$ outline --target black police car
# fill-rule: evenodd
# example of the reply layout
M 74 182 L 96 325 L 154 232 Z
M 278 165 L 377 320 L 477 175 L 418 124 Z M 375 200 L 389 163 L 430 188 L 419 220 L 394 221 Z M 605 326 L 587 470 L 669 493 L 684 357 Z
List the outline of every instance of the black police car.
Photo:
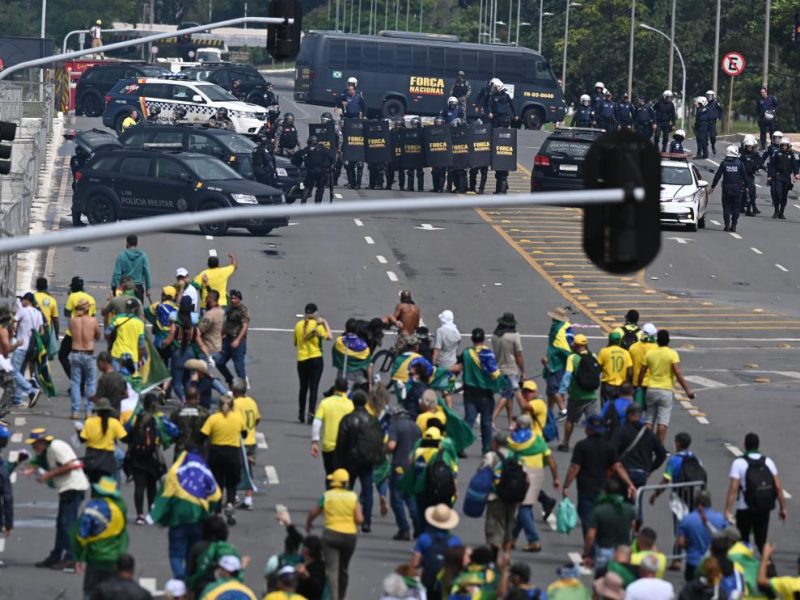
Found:
M 179 144 L 183 151 L 205 154 L 218 158 L 239 173 L 242 177 L 281 189 L 289 203 L 302 197 L 305 171 L 293 165 L 287 157 L 275 156 L 275 175 L 265 175 L 263 171 L 254 167 L 254 156 L 257 146 L 251 137 L 226 130 L 212 128 L 204 126 L 157 124 L 148 124 L 130 128 L 120 135 L 118 143 L 127 148 L 144 148 L 146 144 Z
M 605 131 L 597 129 L 564 127 L 556 129 L 545 141 L 534 158 L 531 174 L 531 192 L 584 189 L 583 167 L 586 155 L 591 145 Z
M 76 211 L 87 216 L 90 224 L 101 224 L 123 219 L 241 206 L 264 205 L 279 205 L 284 201 L 281 192 L 276 188 L 245 179 L 218 159 L 203 154 L 150 150 L 120 149 L 95 154 L 76 174 L 76 188 L 73 198 L 73 215 Z M 277 218 L 226 222 L 199 225 L 200 231 L 207 235 L 222 235 L 231 227 L 242 227 L 256 235 L 265 235 L 275 228 L 288 225 L 288 218 Z
M 205 81 L 217 84 L 227 90 L 231 89 L 232 82 L 238 79 L 240 83 L 240 88 L 246 99 L 253 92 L 266 90 L 266 81 L 259 71 L 250 65 L 236 64 L 206 64 L 198 66 L 189 67 L 181 71 L 181 75 L 190 80 Z
M 81 76 L 76 86 L 75 97 L 75 107 L 76 115 L 84 115 L 88 117 L 97 117 L 102 115 L 106 104 L 105 97 L 119 80 L 143 77 L 159 77 L 170 74 L 170 69 L 164 66 L 132 63 L 108 63 L 94 66 L 86 70 Z

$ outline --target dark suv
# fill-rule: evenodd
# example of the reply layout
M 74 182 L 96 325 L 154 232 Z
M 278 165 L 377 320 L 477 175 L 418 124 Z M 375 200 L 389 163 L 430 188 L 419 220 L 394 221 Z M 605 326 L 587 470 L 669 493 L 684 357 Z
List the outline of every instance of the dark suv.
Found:
M 597 129 L 564 127 L 556 129 L 545 141 L 534 158 L 531 174 L 531 192 L 584 189 L 584 178 L 583 167 L 586 153 L 591 145 L 605 131 Z
M 304 170 L 293 165 L 288 157 L 275 156 L 275 175 L 265 175 L 254 167 L 254 152 L 257 144 L 246 136 L 229 131 L 202 126 L 159 124 L 145 124 L 127 129 L 119 138 L 120 145 L 127 148 L 144 148 L 154 144 L 179 144 L 183 151 L 205 154 L 218 158 L 239 173 L 242 177 L 282 189 L 289 203 L 301 198 L 303 191 Z
M 254 91 L 265 90 L 266 79 L 252 65 L 230 64 L 208 64 L 188 68 L 181 71 L 181 75 L 190 80 L 207 81 L 217 84 L 227 90 L 231 90 L 231 84 L 234 80 L 239 79 L 242 92 L 246 99 Z
M 119 80 L 142 77 L 157 77 L 171 73 L 168 68 L 158 65 L 127 63 L 113 63 L 97 65 L 86 70 L 81 76 L 76 86 L 75 105 L 75 115 L 84 115 L 88 117 L 97 117 L 102 115 L 106 104 L 105 97 L 108 93 Z

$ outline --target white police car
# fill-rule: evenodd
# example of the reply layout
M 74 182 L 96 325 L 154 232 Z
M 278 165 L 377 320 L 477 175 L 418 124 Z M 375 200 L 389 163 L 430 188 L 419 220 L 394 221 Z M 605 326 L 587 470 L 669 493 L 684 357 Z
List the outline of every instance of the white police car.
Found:
M 709 183 L 702 179 L 697 169 L 688 159 L 687 155 L 662 153 L 661 169 L 660 216 L 661 224 L 684 225 L 690 231 L 695 231 L 699 228 L 704 228 L 708 201 L 708 193 Z
M 259 132 L 267 117 L 267 110 L 261 106 L 240 101 L 226 90 L 215 84 L 207 82 L 152 78 L 120 80 L 105 97 L 106 107 L 103 116 L 103 125 L 120 132 L 122 121 L 134 107 L 141 113 L 141 118 L 146 119 L 150 111 L 156 107 L 160 110 L 158 121 L 171 122 L 174 116 L 174 111 L 180 107 L 186 110 L 186 120 L 191 123 L 205 124 L 214 116 L 219 108 L 225 108 L 236 132 L 254 134 Z

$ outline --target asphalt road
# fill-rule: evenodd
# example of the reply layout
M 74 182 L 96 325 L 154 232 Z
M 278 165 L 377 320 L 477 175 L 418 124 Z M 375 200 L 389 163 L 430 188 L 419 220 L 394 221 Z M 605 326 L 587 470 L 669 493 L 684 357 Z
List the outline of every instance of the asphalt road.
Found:
M 260 592 L 264 562 L 281 548 L 283 536 L 273 518 L 276 504 L 286 504 L 299 523 L 323 489 L 323 465 L 309 456 L 309 427 L 295 423 L 297 386 L 290 330 L 306 302 L 315 301 L 334 327 L 340 329 L 349 316 L 374 317 L 391 311 L 400 289 L 411 288 L 428 325 L 435 328 L 440 310 L 453 309 L 462 334 L 479 325 L 490 331 L 501 312 L 514 311 L 520 323 L 529 373 L 536 376 L 548 326 L 547 309 L 569 303 L 577 309 L 576 321 L 592 339 L 594 349 L 602 347 L 605 328 L 618 322 L 629 307 L 640 308 L 643 319 L 674 330 L 683 368 L 697 391 L 697 399 L 675 408 L 671 432 L 686 430 L 695 438 L 693 448 L 706 464 L 715 505 L 721 509 L 729 465 L 747 430 L 761 433 L 764 451 L 776 460 L 787 491 L 800 494 L 800 472 L 791 468 L 796 454 L 794 439 L 800 364 L 795 346 L 800 342 L 800 304 L 797 300 L 797 236 L 793 234 L 800 213 L 794 208 L 784 223 L 768 219 L 762 218 L 742 218 L 739 240 L 712 224 L 699 233 L 665 232 L 661 256 L 643 273 L 626 278 L 608 277 L 587 266 L 580 250 L 580 215 L 565 208 L 485 213 L 467 210 L 421 215 L 409 214 L 300 220 L 263 238 L 234 234 L 212 240 L 192 230 L 143 236 L 139 245 L 150 254 L 154 279 L 160 286 L 171 282 L 178 266 L 198 273 L 209 254 L 237 253 L 242 265 L 230 285 L 241 290 L 253 316 L 247 367 L 264 418 L 259 427 L 268 447 L 258 450 L 260 492 L 253 512 L 240 512 L 230 539 L 252 558 L 246 581 Z M 17 526 L 1 553 L 7 568 L 0 578 L 0 598 L 80 598 L 80 576 L 34 569 L 52 545 L 56 498 L 53 492 L 21 476 L 15 486 Z M 125 242 L 121 240 L 60 249 L 41 256 L 41 271 L 51 277 L 51 288 L 63 306 L 70 277 L 80 274 L 98 301 L 106 297 L 114 258 Z M 361 535 L 351 570 L 351 598 L 378 598 L 381 578 L 410 556 L 410 544 L 390 541 L 395 529 L 391 515 L 374 519 L 372 534 Z M 166 533 L 158 528 L 130 524 L 131 550 L 138 560 L 138 577 L 157 590 L 168 580 Z M 15 451 L 31 426 L 44 426 L 67 440 L 72 434 L 66 384 L 57 365 L 59 396 L 12 416 Z M 514 559 L 530 562 L 537 583 L 548 583 L 569 552 L 580 552 L 580 534 L 558 535 L 542 522 L 544 551 L 539 555 L 515 554 Z M 799 549 L 795 502 L 790 499 L 788 524 L 772 526 L 781 572 L 790 572 Z M 57 179 L 47 216 L 46 228 L 69 227 L 69 186 Z M 324 109 L 292 105 L 288 78 L 274 78 L 285 109 L 295 112 L 302 129 Z M 663 549 L 670 549 L 667 502 L 662 501 L 644 517 L 658 527 Z M 520 164 L 528 168 L 545 133 L 519 132 Z M 482 522 L 464 518 L 457 532 L 471 545 L 483 543 Z M 390 197 L 389 192 L 339 190 L 343 200 Z M 474 448 L 461 468 L 461 489 L 478 463 Z M 527 190 L 527 174 L 521 169 L 512 179 L 513 191 Z M 721 221 L 719 201 L 714 197 L 709 218 Z M 57 163 L 57 178 L 69 178 L 66 160 Z M 562 478 L 569 456 L 556 452 Z M 77 127 L 99 126 L 99 120 L 77 119 Z M 330 367 L 323 377 L 323 389 L 333 381 Z M 132 505 L 132 486 L 127 485 L 123 495 Z

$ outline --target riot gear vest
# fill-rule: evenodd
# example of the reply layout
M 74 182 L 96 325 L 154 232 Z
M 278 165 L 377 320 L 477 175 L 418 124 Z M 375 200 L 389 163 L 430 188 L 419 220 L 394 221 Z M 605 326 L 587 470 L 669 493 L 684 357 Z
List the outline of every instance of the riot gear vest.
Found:
M 654 114 L 652 110 L 649 106 L 641 106 L 636 109 L 634 116 L 634 120 L 636 124 L 643 125 L 651 125 L 654 119 Z
M 581 105 L 575 112 L 575 122 L 576 126 L 583 127 L 590 127 L 594 119 L 594 112 L 591 107 Z
M 774 154 L 771 160 L 773 169 L 773 177 L 775 177 L 788 180 L 793 172 L 793 168 L 794 156 L 792 152 L 780 150 Z
M 457 80 L 454 84 L 452 90 L 452 95 L 456 97 L 460 97 L 468 95 L 469 91 L 469 87 L 466 81 L 462 82 Z
M 298 143 L 298 133 L 294 125 L 284 125 L 279 139 L 279 147 L 287 149 L 291 149 L 297 147 Z
M 605 120 L 614 120 L 616 113 L 616 104 L 612 101 L 605 100 L 600 103 L 598 113 L 598 118 Z

